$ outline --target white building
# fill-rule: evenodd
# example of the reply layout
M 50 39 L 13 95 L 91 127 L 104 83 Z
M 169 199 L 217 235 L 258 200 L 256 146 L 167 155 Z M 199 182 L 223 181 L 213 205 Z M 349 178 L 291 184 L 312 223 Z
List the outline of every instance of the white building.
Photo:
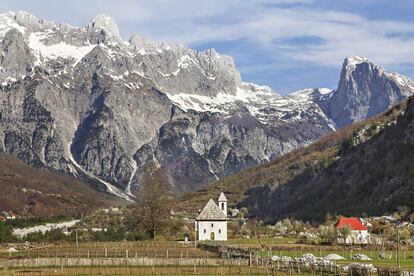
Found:
M 227 239 L 227 199 L 223 193 L 221 193 L 218 200 L 218 205 L 211 198 L 196 219 L 195 226 L 197 233 L 198 240 L 203 241 L 207 240 L 226 241 Z
M 337 223 L 336 222 L 335 226 L 337 230 L 337 237 L 338 235 L 337 242 L 340 244 L 357 244 L 361 245 L 370 243 L 370 235 L 368 231 L 367 227 L 364 226 L 358 218 L 353 217 L 349 218 L 341 217 Z M 350 231 L 349 230 L 349 235 L 347 236 L 345 240 L 344 241 L 344 237 L 341 236 L 341 232 L 340 229 L 344 227 L 348 227 Z

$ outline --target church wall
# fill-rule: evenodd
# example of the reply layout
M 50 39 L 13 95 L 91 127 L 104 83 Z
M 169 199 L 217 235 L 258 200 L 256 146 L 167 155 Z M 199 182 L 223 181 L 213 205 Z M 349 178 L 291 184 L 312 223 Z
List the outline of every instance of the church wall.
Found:
M 197 222 L 198 228 L 198 240 L 211 240 L 211 233 L 214 233 L 215 240 L 227 240 L 227 221 L 199 221 Z

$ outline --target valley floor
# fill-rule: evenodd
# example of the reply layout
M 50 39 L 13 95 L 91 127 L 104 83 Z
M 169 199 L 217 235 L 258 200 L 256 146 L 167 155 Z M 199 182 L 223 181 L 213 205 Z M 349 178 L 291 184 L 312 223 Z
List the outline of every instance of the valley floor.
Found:
M 351 263 L 371 264 L 375 267 L 381 269 L 397 268 L 397 255 L 395 250 L 380 251 L 373 248 L 342 247 L 336 246 L 320 246 L 296 244 L 294 239 L 287 238 L 279 239 L 275 238 L 253 239 L 235 239 L 223 244 L 228 250 L 245 250 L 251 257 L 229 256 L 224 256 L 214 250 L 216 243 L 209 243 L 207 247 L 195 247 L 193 242 L 159 241 L 79 243 L 78 247 L 75 243 L 49 244 L 33 244 L 29 246 L 25 244 L 10 244 L 0 249 L 0 275 L 270 275 L 274 273 L 278 275 L 300 275 L 324 273 L 335 275 L 340 275 L 346 273 L 343 268 Z M 289 257 L 293 260 L 300 258 L 307 253 L 312 253 L 317 259 L 333 253 L 343 256 L 345 259 L 323 268 L 319 266 L 294 263 L 287 264 L 282 261 L 271 261 L 273 256 Z M 414 271 L 414 248 L 404 248 L 399 254 L 401 268 L 408 271 Z M 352 260 L 352 256 L 357 253 L 366 255 L 373 260 L 367 261 Z M 387 256 L 387 259 L 381 259 L 380 254 Z M 10 252 L 10 248 L 16 249 Z

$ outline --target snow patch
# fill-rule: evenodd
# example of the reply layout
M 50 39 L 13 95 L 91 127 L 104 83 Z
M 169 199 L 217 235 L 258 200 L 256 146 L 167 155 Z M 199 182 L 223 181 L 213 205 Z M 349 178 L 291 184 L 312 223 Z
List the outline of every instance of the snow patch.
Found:
M 20 25 L 13 19 L 12 18 L 14 15 L 15 14 L 11 12 L 7 12 L 9 13 L 0 14 L 0 37 L 4 37 L 7 32 L 12 29 L 16 29 L 23 34 L 25 34 L 26 28 Z
M 241 104 L 249 111 L 249 113 L 264 124 L 270 123 L 274 120 L 302 120 L 305 113 L 309 116 L 326 117 L 317 105 L 313 102 L 313 93 L 316 89 L 309 89 L 301 90 L 286 96 L 281 96 L 275 93 L 270 87 L 257 85 L 248 83 L 244 83 L 240 86 L 236 88 L 236 94 L 221 92 L 214 96 L 208 96 L 182 93 L 173 95 L 168 93 L 166 94 L 172 102 L 185 111 L 192 110 L 200 112 L 209 112 L 220 113 L 228 115 Z M 328 89 L 322 89 L 322 93 L 328 93 L 333 90 Z M 333 129 L 335 129 L 333 122 L 329 126 Z
M 188 55 L 183 55 L 177 62 L 178 67 L 184 69 L 188 68 L 192 64 L 196 64 L 195 60 L 193 59 Z
M 351 71 L 355 69 L 356 65 L 360 64 L 361 63 L 368 62 L 368 60 L 366 57 L 358 56 L 350 56 L 345 59 L 344 64 L 346 68 L 347 71 Z
M 250 114 L 263 124 L 271 123 L 275 120 L 303 120 L 303 114 L 308 116 L 319 117 L 326 117 L 317 105 L 313 102 L 313 93 L 316 89 L 305 89 L 286 96 L 281 96 L 275 93 L 271 88 L 248 83 L 244 83 L 236 89 L 236 94 L 221 92 L 214 96 L 208 96 L 182 93 L 173 95 L 171 94 L 166 94 L 172 102 L 185 111 L 192 110 L 200 112 L 211 112 L 229 115 L 241 105 L 248 110 Z M 331 92 L 331 89 L 324 89 L 321 93 L 326 93 Z M 333 122 L 329 126 L 333 129 L 335 129 Z
M 46 232 L 55 229 L 61 229 L 69 227 L 73 227 L 76 223 L 81 222 L 78 220 L 72 220 L 70 221 L 58 223 L 48 223 L 43 225 L 39 225 L 31 227 L 23 228 L 19 228 L 13 229 L 13 235 L 22 238 L 26 236 L 31 233 L 35 233 L 40 232 L 44 234 Z
M 87 175 L 91 178 L 96 180 L 103 184 L 107 189 L 107 192 L 113 195 L 131 202 L 134 202 L 129 195 L 124 192 L 120 189 L 109 183 L 105 181 L 104 181 L 90 173 L 83 169 L 74 159 L 70 149 L 71 149 L 71 143 L 69 143 L 68 146 L 68 157 L 72 164 L 78 169 Z
M 402 88 L 404 89 L 405 88 L 409 90 L 414 91 L 414 82 L 409 78 L 405 76 L 404 76 L 397 73 L 387 72 L 385 74 L 398 85 Z
M 76 46 L 61 42 L 51 45 L 45 45 L 42 41 L 47 38 L 47 32 L 37 32 L 30 34 L 29 39 L 29 46 L 33 51 L 37 59 L 37 63 L 40 63 L 42 57 L 46 59 L 51 60 L 59 58 L 70 59 L 74 60 L 73 67 L 86 55 L 93 49 L 96 45 L 89 44 L 84 46 Z
M 333 90 L 328 88 L 319 88 L 318 90 L 320 94 L 325 95 L 330 93 L 334 91 Z
M 138 169 L 138 167 L 136 162 L 133 158 L 131 161 L 131 166 L 133 167 L 133 171 L 131 175 L 128 183 L 126 187 L 125 191 L 129 196 L 134 197 L 136 197 L 132 194 L 131 189 L 131 187 L 133 179 Z
M 12 83 L 17 82 L 17 79 L 12 77 L 7 77 L 3 83 L 0 84 L 3 86 L 7 86 L 7 85 Z

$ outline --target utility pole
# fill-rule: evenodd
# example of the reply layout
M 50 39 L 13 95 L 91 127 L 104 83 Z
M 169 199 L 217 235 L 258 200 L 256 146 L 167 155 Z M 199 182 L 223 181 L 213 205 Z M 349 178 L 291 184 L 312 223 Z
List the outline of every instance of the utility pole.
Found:
M 400 262 L 399 247 L 400 243 L 399 234 L 399 228 L 397 225 L 397 261 L 398 269 L 400 269 Z
M 194 247 L 197 248 L 197 241 L 198 227 L 198 223 L 196 219 L 195 222 L 194 227 L 195 225 L 194 232 Z

